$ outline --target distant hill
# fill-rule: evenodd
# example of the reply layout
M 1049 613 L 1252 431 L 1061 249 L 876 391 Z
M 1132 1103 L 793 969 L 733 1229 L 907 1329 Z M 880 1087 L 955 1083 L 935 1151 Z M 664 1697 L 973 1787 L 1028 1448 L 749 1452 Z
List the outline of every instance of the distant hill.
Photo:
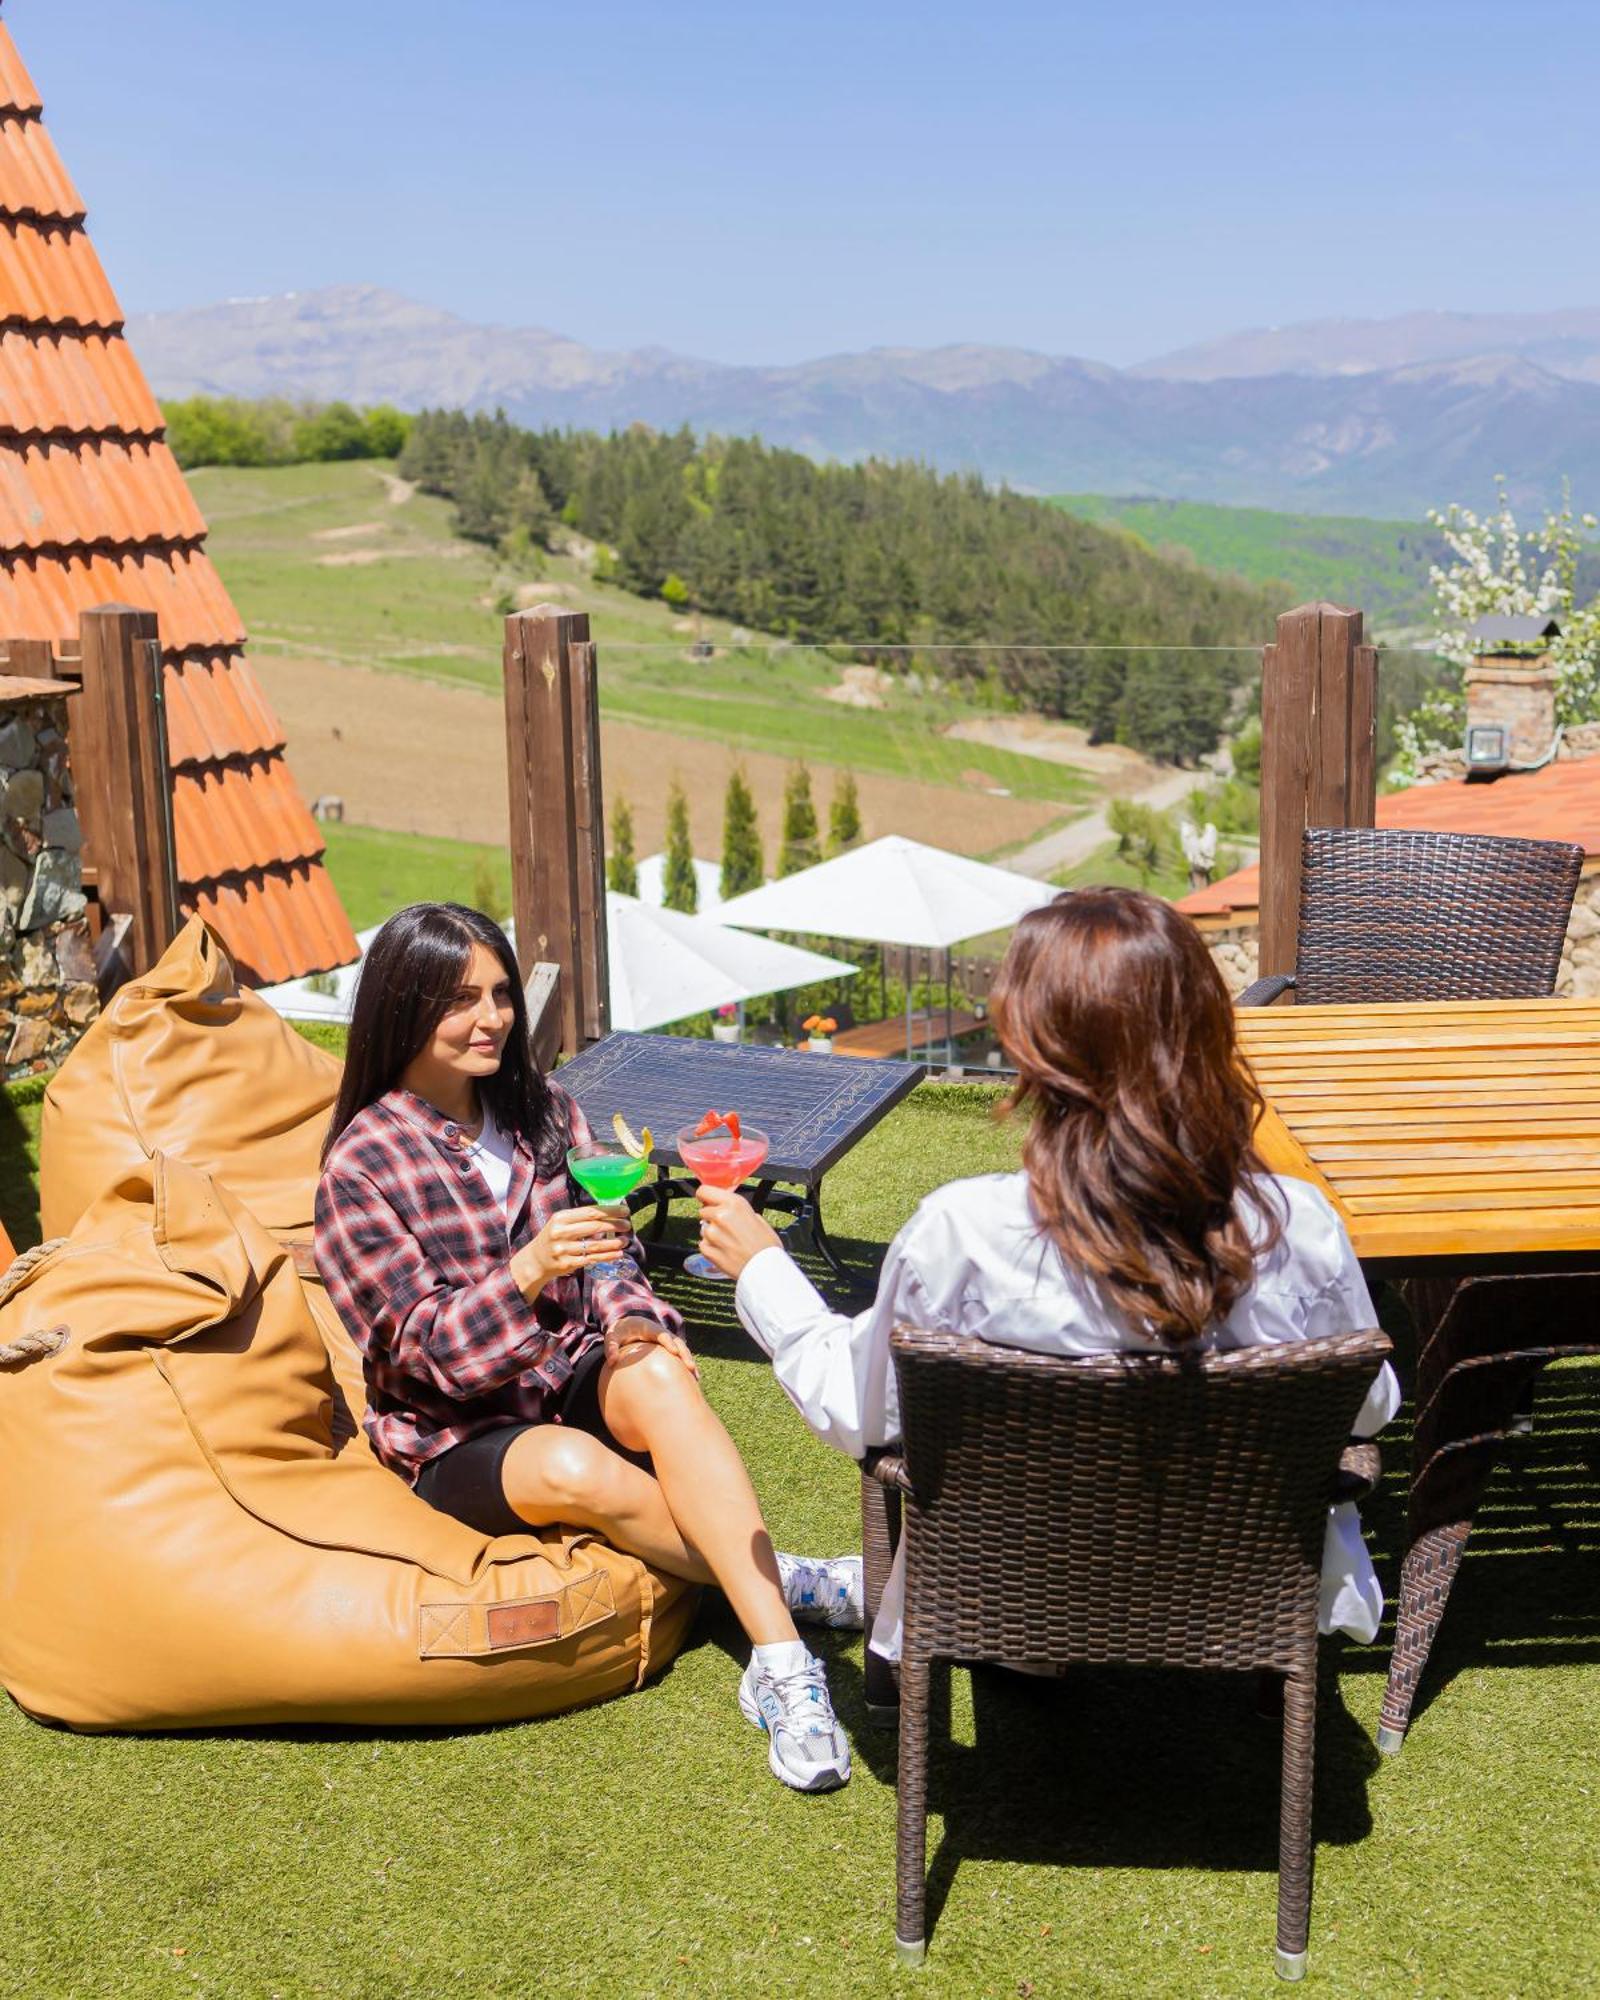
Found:
M 159 393 L 283 394 L 424 406 L 502 407 L 521 424 L 611 428 L 631 423 L 764 438 L 821 459 L 918 458 L 944 470 L 974 470 L 1032 492 L 1130 492 L 1311 513 L 1420 518 L 1428 505 L 1458 499 L 1482 505 L 1502 472 L 1518 505 L 1554 504 L 1567 477 L 1581 505 L 1600 493 L 1600 331 L 1600 311 L 1547 315 L 1419 315 L 1402 322 L 1342 322 L 1235 338 L 1124 372 L 1078 358 L 973 344 L 930 350 L 880 349 L 779 368 L 726 366 L 647 347 L 605 353 L 547 329 L 481 326 L 377 287 L 350 286 L 133 318 L 128 332 Z
M 1404 522 L 1278 512 L 1145 497 L 1065 494 L 1054 497 L 1057 505 L 1083 519 L 1126 530 L 1159 554 L 1182 552 L 1203 567 L 1261 585 L 1281 584 L 1293 600 L 1320 598 L 1361 607 L 1375 632 L 1409 631 L 1426 623 L 1431 604 L 1428 568 L 1446 554 L 1440 537 L 1431 529 Z

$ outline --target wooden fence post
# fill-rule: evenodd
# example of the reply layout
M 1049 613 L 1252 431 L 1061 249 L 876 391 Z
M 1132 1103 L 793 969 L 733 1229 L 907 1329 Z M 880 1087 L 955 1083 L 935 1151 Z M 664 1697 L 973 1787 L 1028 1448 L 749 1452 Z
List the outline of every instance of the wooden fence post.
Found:
M 1300 896 L 1302 833 L 1306 827 L 1369 827 L 1374 824 L 1376 795 L 1375 745 L 1377 653 L 1363 641 L 1363 613 L 1325 603 L 1300 606 L 1278 618 L 1276 643 L 1263 647 L 1259 970 L 1262 975 L 1292 971 L 1295 967 Z
M 82 692 L 72 706 L 69 743 L 86 867 L 93 869 L 102 908 L 130 917 L 127 950 L 130 971 L 136 975 L 155 963 L 176 935 L 179 918 L 162 658 L 155 613 L 113 603 L 86 611 L 80 618 Z
M 542 1035 L 535 1024 L 535 1052 L 547 1060 L 547 1042 L 569 1056 L 609 1031 L 609 990 L 605 917 L 604 836 L 596 658 L 586 615 L 544 605 L 505 618 L 504 663 L 513 898 L 519 965 L 532 997 L 543 996 L 560 1034 Z M 560 969 L 554 981 L 535 972 L 549 963 Z

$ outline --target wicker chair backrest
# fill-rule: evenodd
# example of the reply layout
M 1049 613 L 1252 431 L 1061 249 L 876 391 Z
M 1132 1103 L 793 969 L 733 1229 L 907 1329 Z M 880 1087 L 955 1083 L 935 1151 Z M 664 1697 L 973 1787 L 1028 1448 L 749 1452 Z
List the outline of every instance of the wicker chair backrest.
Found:
M 1147 1664 L 1234 1669 L 1301 1666 L 1313 1645 L 1325 1520 L 1340 1451 L 1389 1343 L 1380 1331 L 1361 1331 L 1305 1343 L 1240 1349 L 1182 1359 L 1162 1355 L 1046 1356 L 967 1337 L 900 1326 L 892 1335 L 910 1496 L 905 1512 L 907 1654 L 960 1658 Z
M 1552 993 L 1583 857 L 1583 848 L 1570 843 L 1393 829 L 1312 829 L 1304 833 L 1296 976 L 1297 998 L 1303 1004 L 1545 997 Z

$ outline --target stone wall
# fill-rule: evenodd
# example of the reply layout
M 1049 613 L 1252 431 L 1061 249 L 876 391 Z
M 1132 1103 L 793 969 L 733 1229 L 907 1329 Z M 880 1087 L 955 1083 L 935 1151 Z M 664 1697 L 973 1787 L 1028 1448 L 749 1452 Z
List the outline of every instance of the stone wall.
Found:
M 1569 922 L 1556 989 L 1557 994 L 1583 998 L 1600 997 L 1600 869 L 1581 878 Z M 1258 930 L 1253 922 L 1205 932 L 1205 940 L 1231 994 L 1236 996 L 1257 977 L 1258 953 Z
M 74 804 L 65 733 L 65 697 L 7 699 L 0 677 L 0 1077 L 8 1081 L 56 1067 L 99 1011 L 81 875 L 79 819 Z

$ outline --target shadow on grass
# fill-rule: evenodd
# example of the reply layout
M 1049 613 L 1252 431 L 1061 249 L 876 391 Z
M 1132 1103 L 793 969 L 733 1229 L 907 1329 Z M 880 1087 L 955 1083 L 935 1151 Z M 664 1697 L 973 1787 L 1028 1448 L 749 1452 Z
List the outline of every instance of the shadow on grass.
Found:
M 1280 1804 L 1281 1726 L 1254 1714 L 1252 1677 L 1081 1667 L 1053 1680 L 1036 1680 L 982 1665 L 971 1669 L 971 1742 L 950 1742 L 951 1677 L 968 1670 L 939 1665 L 932 1677 L 929 1811 L 943 1820 L 942 1834 L 930 1821 L 929 1923 L 934 1924 L 963 1861 L 985 1860 L 1081 1867 L 1276 1871 Z M 1344 1705 L 1326 1654 L 1319 1702 L 1315 1829 L 1318 1844 L 1355 1844 L 1372 1829 L 1366 1785 L 1380 1762 L 1373 1743 Z M 896 1781 L 897 1736 L 866 1724 L 859 1664 L 837 1658 L 829 1676 L 858 1758 L 886 1785 Z

